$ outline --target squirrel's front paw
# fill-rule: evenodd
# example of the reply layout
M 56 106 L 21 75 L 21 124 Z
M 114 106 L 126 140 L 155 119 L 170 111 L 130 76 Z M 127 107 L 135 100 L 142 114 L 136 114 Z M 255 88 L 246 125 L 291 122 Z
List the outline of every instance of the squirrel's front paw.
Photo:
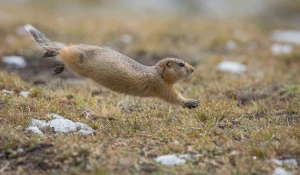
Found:
M 198 107 L 200 104 L 201 103 L 197 100 L 191 99 L 185 102 L 183 107 L 185 108 L 189 108 L 190 109 Z

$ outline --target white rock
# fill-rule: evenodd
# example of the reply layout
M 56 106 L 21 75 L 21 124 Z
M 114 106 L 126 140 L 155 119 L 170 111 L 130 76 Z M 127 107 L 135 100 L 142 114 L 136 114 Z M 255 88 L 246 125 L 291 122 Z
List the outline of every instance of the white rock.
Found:
M 91 127 L 87 125 L 80 122 L 77 122 L 75 123 L 77 127 L 78 128 L 90 131 L 94 131 Z
M 296 159 L 286 159 L 282 160 L 276 159 L 271 159 L 270 161 L 276 164 L 276 165 L 280 165 L 280 166 L 284 165 L 297 166 L 298 164 L 298 163 Z
M 52 113 L 48 114 L 47 113 L 47 117 L 51 119 L 53 119 L 48 122 L 44 121 L 46 120 L 41 120 L 33 119 L 32 118 L 30 126 L 26 129 L 29 130 L 34 130 L 38 129 L 41 133 L 40 129 L 44 129 L 47 127 L 51 127 L 56 132 L 62 132 L 67 133 L 72 131 L 76 131 L 80 129 L 79 134 L 84 135 L 92 134 L 94 131 L 91 127 L 85 124 L 78 122 L 74 122 L 68 119 L 66 119 L 59 115 Z
M 2 57 L 3 62 L 9 66 L 15 67 L 18 68 L 22 68 L 26 67 L 27 63 L 26 65 L 26 62 L 23 57 L 19 56 L 3 56 L 3 59 Z
M 80 129 L 78 132 L 78 134 L 83 135 L 89 135 L 93 133 L 95 131 L 87 130 Z
M 49 126 L 54 129 L 55 132 L 62 132 L 67 133 L 72 131 L 76 131 L 77 129 L 77 125 L 75 123 L 68 119 L 54 119 L 50 121 L 49 122 Z
M 133 41 L 133 37 L 129 34 L 125 34 L 121 36 L 121 41 L 125 43 L 131 43 Z
M 226 47 L 228 50 L 232 50 L 236 48 L 236 44 L 235 41 L 231 40 L 226 43 Z
M 188 154 L 180 154 L 182 155 L 178 155 L 178 157 L 186 160 L 192 160 L 192 156 Z
M 39 128 L 35 126 L 31 126 L 25 129 L 34 133 L 36 133 L 42 135 L 43 134 L 41 130 Z
M 178 165 L 186 163 L 186 160 L 184 159 L 179 158 L 176 154 L 173 154 L 169 155 L 163 155 L 156 158 L 155 157 L 155 161 L 164 165 L 170 166 L 173 165 Z
M 233 73 L 239 74 L 243 73 L 247 70 L 247 66 L 243 64 L 237 62 L 231 61 L 223 61 L 217 65 L 217 69 L 221 71 Z
M 47 114 L 47 117 L 51 119 L 63 119 L 65 118 L 59 115 L 54 113 L 49 113 L 51 114 Z
M 290 54 L 292 52 L 293 48 L 291 45 L 285 44 L 278 44 L 276 43 L 271 46 L 271 50 L 274 55 L 286 54 Z
M 299 44 L 300 46 L 300 30 L 277 30 L 272 33 L 272 39 L 279 42 L 286 42 L 295 44 Z
M 3 89 L 2 92 L 5 93 L 9 94 L 13 94 L 13 91 L 9 91 L 5 89 Z
M 283 168 L 279 167 L 275 168 L 275 169 L 272 175 L 292 175 L 292 173 L 287 171 Z
M 41 120 L 33 119 L 31 121 L 30 127 L 36 127 L 40 129 L 43 129 L 49 126 L 49 125 L 45 120 Z
M 28 91 L 21 91 L 20 94 L 22 96 L 26 98 L 27 98 L 30 92 Z

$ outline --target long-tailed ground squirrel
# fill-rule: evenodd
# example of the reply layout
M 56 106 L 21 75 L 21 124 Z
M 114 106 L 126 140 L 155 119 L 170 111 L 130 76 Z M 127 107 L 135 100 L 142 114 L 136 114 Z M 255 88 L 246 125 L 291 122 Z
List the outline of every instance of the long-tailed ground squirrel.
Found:
M 199 106 L 199 101 L 192 99 L 186 99 L 174 89 L 173 85 L 179 81 L 191 76 L 194 70 L 192 66 L 179 59 L 171 58 L 166 58 L 160 61 L 155 66 L 146 66 L 139 63 L 128 57 L 113 50 L 92 45 L 72 45 L 64 47 L 55 44 L 45 37 L 45 35 L 31 25 L 25 25 L 25 29 L 31 34 L 33 39 L 45 50 L 44 57 L 53 57 L 59 54 L 63 62 L 63 65 L 55 69 L 55 74 L 59 74 L 64 70 L 64 66 L 76 74 L 83 77 L 89 78 L 101 85 L 114 91 L 135 96 L 144 97 L 157 97 L 170 103 L 189 108 L 195 108 Z

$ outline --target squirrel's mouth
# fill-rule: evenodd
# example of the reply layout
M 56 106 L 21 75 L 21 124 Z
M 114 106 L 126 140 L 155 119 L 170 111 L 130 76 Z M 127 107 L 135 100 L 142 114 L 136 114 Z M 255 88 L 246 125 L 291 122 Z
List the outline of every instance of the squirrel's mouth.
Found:
M 189 78 L 193 73 L 192 72 L 188 72 L 185 78 Z

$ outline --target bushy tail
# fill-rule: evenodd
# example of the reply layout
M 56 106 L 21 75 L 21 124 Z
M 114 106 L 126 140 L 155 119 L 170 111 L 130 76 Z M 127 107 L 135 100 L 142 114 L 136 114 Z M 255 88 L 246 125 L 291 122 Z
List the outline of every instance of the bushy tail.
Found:
M 53 42 L 46 38 L 46 36 L 34 27 L 31 25 L 28 24 L 24 26 L 25 30 L 29 32 L 34 40 L 38 43 L 38 45 L 42 47 L 46 52 L 45 52 L 43 57 L 53 57 L 57 55 L 59 55 L 60 51 L 61 51 L 62 47 L 55 44 Z

